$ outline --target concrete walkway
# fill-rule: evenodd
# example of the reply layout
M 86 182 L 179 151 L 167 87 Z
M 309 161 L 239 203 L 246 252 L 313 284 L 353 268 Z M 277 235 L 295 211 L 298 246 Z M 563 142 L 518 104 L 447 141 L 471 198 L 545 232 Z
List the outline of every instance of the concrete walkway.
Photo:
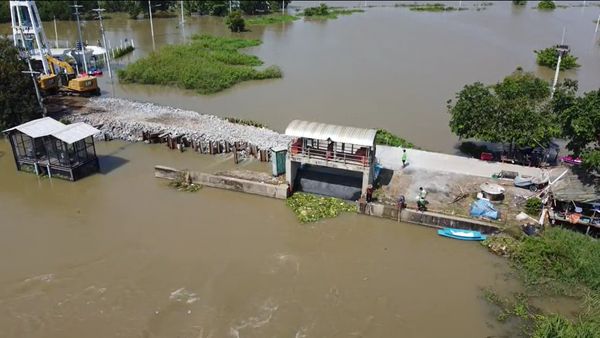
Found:
M 537 176 L 541 175 L 541 169 L 533 167 L 529 167 L 498 162 L 488 162 L 473 158 L 462 157 L 453 155 L 411 149 L 407 149 L 408 165 L 411 169 L 423 169 L 433 171 L 442 171 L 459 174 L 486 177 L 490 177 L 494 174 L 503 170 L 508 171 L 513 171 L 525 175 Z M 402 170 L 402 148 L 377 145 L 376 156 L 379 162 L 384 168 L 394 170 Z

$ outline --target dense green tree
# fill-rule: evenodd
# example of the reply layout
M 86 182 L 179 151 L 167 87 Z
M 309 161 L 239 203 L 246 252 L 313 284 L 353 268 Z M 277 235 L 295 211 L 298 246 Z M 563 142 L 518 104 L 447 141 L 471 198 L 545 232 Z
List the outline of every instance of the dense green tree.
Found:
M 556 8 L 554 1 L 548 0 L 543 0 L 539 2 L 537 8 L 539 9 L 548 10 L 552 10 Z
M 513 5 L 519 5 L 517 6 L 526 5 L 527 1 L 523 0 L 514 0 L 512 1 Z
M 226 24 L 232 32 L 241 32 L 245 31 L 245 22 L 240 11 L 232 11 L 227 17 L 225 22 Z
M 567 148 L 571 150 L 577 155 L 581 155 L 586 166 L 591 169 L 600 170 L 600 89 L 586 93 L 580 97 L 575 97 L 572 88 L 570 92 L 562 93 L 562 101 L 568 100 L 571 104 L 562 104 L 560 110 L 558 110 L 558 118 L 562 128 L 563 136 L 569 140 Z
M 556 69 L 558 61 L 559 53 L 556 49 L 556 47 L 550 47 L 539 51 L 533 50 L 536 55 L 536 63 L 541 66 L 550 67 L 548 68 Z M 573 56 L 572 54 L 568 53 L 563 56 L 561 61 L 560 70 L 565 70 L 579 67 L 580 66 L 577 62 L 577 57 Z
M 547 144 L 551 139 L 559 134 L 559 130 L 556 125 L 548 101 L 550 94 L 550 88 L 549 84 L 529 73 L 518 70 L 493 86 L 486 86 L 479 82 L 464 87 L 456 96 L 456 103 L 452 106 L 452 100 L 448 100 L 448 110 L 451 115 L 450 124 L 451 130 L 461 138 L 474 138 L 489 142 L 509 144 L 519 146 L 533 146 Z
M 29 75 L 22 73 L 27 68 L 24 62 L 19 59 L 17 49 L 12 45 L 12 41 L 0 37 L 0 77 L 3 81 L 0 81 L 0 131 L 25 122 L 42 116 L 36 98 L 34 86 Z

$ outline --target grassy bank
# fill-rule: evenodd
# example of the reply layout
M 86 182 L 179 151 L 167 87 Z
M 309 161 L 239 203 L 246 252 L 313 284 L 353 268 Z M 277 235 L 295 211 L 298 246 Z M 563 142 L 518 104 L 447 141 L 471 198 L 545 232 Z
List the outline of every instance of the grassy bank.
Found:
M 400 137 L 393 134 L 386 130 L 382 129 L 378 129 L 377 131 L 375 140 L 376 144 L 392 146 L 406 148 L 414 148 L 414 144 Z
M 304 193 L 294 193 L 286 202 L 296 215 L 298 219 L 301 223 L 306 223 L 315 222 L 322 219 L 335 217 L 344 212 L 356 212 L 356 206 L 339 199 L 331 197 L 321 197 Z
M 272 66 L 260 71 L 253 67 L 264 64 L 258 57 L 240 53 L 239 49 L 260 45 L 261 41 L 218 37 L 206 35 L 200 36 L 194 36 L 189 44 L 181 45 L 168 45 L 144 58 L 137 61 L 118 71 L 119 80 L 124 83 L 136 83 L 175 86 L 182 88 L 195 90 L 201 94 L 209 94 L 223 90 L 243 81 L 277 78 L 283 77 L 279 67 Z
M 531 306 L 527 297 L 521 296 L 514 300 L 502 299 L 486 291 L 486 299 L 502 308 L 499 318 L 514 316 L 521 318 L 526 323 L 527 335 L 540 338 L 551 337 L 600 337 L 600 242 L 585 235 L 560 228 L 549 228 L 540 236 L 532 237 L 524 236 L 520 239 L 498 236 L 492 236 L 482 244 L 496 252 L 496 248 L 503 248 L 502 252 L 509 258 L 522 277 L 532 294 L 576 297 L 581 303 L 581 310 L 576 320 L 571 321 L 558 314 L 547 314 Z
M 301 18 L 297 16 L 289 15 L 272 14 L 270 15 L 258 16 L 254 17 L 250 17 L 245 19 L 245 23 L 248 25 L 270 25 L 275 24 L 290 23 Z

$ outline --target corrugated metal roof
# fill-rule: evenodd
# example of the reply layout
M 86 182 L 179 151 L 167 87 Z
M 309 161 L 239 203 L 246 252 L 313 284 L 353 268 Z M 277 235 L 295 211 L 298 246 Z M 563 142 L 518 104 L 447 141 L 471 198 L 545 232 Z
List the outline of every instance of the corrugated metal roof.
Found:
M 33 120 L 12 128 L 3 131 L 8 132 L 13 130 L 17 130 L 33 138 L 36 138 L 46 136 L 64 128 L 65 126 L 64 124 L 49 117 L 46 117 L 34 120 Z
M 69 144 L 73 143 L 86 138 L 101 131 L 87 124 L 82 122 L 77 122 L 63 127 L 63 129 L 53 133 L 51 135 Z
M 562 201 L 571 201 L 587 203 L 600 203 L 600 179 L 589 174 L 580 168 L 571 168 L 569 173 L 568 173 L 560 180 L 550 187 L 555 198 Z
M 372 129 L 360 128 L 328 124 L 298 120 L 294 120 L 286 128 L 285 134 L 294 137 L 300 137 L 324 140 L 330 139 L 335 142 L 353 144 L 363 146 L 373 146 L 375 140 L 376 130 Z
M 13 130 L 17 130 L 33 138 L 36 138 L 51 135 L 69 144 L 73 143 L 100 132 L 99 130 L 85 123 L 81 122 L 66 125 L 49 117 L 45 117 L 39 119 L 33 120 L 15 127 L 3 131 L 8 132 Z

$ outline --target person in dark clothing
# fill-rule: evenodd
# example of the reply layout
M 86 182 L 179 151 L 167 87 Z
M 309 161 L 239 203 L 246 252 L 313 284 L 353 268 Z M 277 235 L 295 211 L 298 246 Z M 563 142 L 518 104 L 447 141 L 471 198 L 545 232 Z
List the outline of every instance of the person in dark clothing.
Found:
M 366 197 L 367 203 L 371 203 L 373 199 L 372 198 L 373 192 L 374 190 L 372 185 L 369 185 L 367 188 L 366 193 Z

